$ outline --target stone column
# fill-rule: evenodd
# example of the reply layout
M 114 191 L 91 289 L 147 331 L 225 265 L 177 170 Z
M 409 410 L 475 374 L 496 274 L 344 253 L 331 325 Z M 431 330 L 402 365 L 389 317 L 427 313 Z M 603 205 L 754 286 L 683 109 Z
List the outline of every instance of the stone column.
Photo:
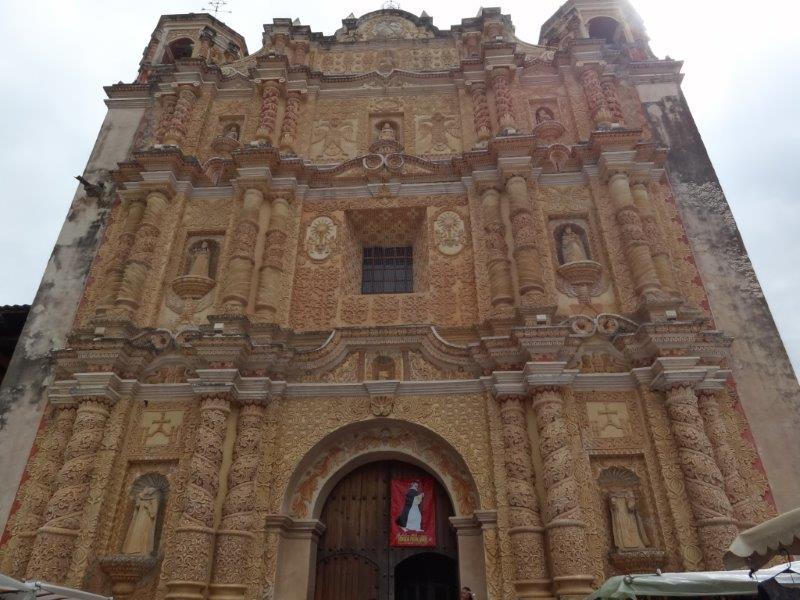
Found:
M 42 524 L 49 500 L 52 496 L 57 475 L 62 464 L 67 444 L 70 439 L 76 414 L 75 406 L 60 404 L 53 407 L 43 436 L 26 470 L 26 477 L 20 487 L 20 504 L 15 516 L 9 519 L 9 527 L 12 535 L 0 571 L 17 578 L 24 578 L 38 530 Z
M 506 190 L 509 200 L 511 228 L 514 244 L 514 254 L 518 279 L 520 297 L 542 295 L 544 291 L 541 258 L 536 243 L 535 229 L 526 179 L 520 176 L 513 176 L 506 182 Z
M 109 308 L 113 307 L 117 299 L 122 281 L 127 261 L 136 238 L 136 234 L 145 211 L 146 204 L 142 198 L 133 198 L 127 204 L 127 209 L 122 226 L 122 230 L 119 236 L 116 250 L 112 262 L 107 271 L 105 281 L 103 285 L 104 297 L 97 310 L 98 314 L 104 313 Z
M 492 74 L 492 84 L 494 92 L 495 104 L 500 131 L 507 130 L 515 131 L 517 127 L 513 109 L 513 103 L 509 85 L 509 71 L 505 68 L 496 68 Z
M 156 138 L 160 144 L 164 144 L 167 133 L 170 129 L 175 113 L 175 108 L 177 101 L 177 94 L 173 93 L 168 93 L 160 96 L 160 105 L 161 111 L 158 124 L 156 130 Z
M 289 91 L 287 94 L 281 134 L 281 148 L 293 152 L 295 144 L 301 101 L 301 96 L 299 91 Z
M 590 112 L 596 126 L 601 127 L 606 126 L 612 122 L 613 117 L 608 107 L 606 97 L 597 72 L 594 67 L 590 66 L 584 69 L 580 74 L 581 83 L 582 83 Z
M 698 408 L 703 420 L 705 430 L 713 449 L 714 456 L 723 478 L 724 489 L 732 506 L 734 516 L 740 529 L 746 529 L 756 524 L 754 520 L 750 505 L 751 497 L 746 481 L 742 478 L 739 468 L 739 462 L 735 452 L 729 443 L 730 436 L 720 413 L 719 400 L 726 390 L 715 391 L 705 390 L 698 395 Z
M 645 182 L 634 182 L 631 188 L 635 206 L 639 212 L 645 237 L 648 241 L 657 275 L 663 289 L 673 295 L 678 294 L 678 287 L 672 266 L 670 255 L 667 249 L 663 234 L 658 225 L 650 194 Z
M 27 571 L 27 578 L 57 583 L 63 583 L 70 567 L 76 539 L 79 534 L 84 505 L 90 490 L 90 484 L 96 456 L 110 412 L 110 403 L 105 397 L 80 397 L 69 441 L 64 452 L 64 462 L 55 478 L 53 495 L 49 497 L 44 516 L 44 524 L 38 529 Z
M 502 218 L 500 202 L 500 193 L 496 190 L 491 188 L 484 191 L 482 197 L 482 221 L 484 232 L 484 237 L 487 253 L 487 262 L 492 307 L 499 316 L 509 316 L 512 310 L 514 298 L 512 286 L 510 263 L 505 235 L 505 228 Z
M 523 398 L 516 396 L 507 396 L 500 399 L 500 411 L 503 430 L 504 455 L 509 512 L 509 533 L 514 566 L 515 599 L 546 598 L 552 597 L 549 590 L 550 581 L 547 568 L 544 544 L 544 535 L 534 483 L 534 476 L 531 459 L 531 449 L 526 425 Z
M 698 399 L 693 388 L 687 384 L 674 384 L 666 390 L 666 404 L 671 429 L 679 457 L 687 492 L 704 557 L 706 570 L 723 570 L 722 556 L 738 532 L 733 516 L 732 508 L 724 489 L 724 479 L 715 459 L 713 449 L 705 431 L 704 423 L 699 411 Z
M 272 144 L 276 125 L 279 98 L 280 94 L 277 83 L 273 82 L 266 82 L 262 85 L 261 96 L 261 103 L 259 117 L 258 127 L 255 134 L 255 139 L 268 144 Z
M 272 203 L 272 214 L 265 238 L 265 245 L 259 277 L 259 283 L 256 301 L 256 312 L 274 318 L 279 307 L 281 295 L 281 281 L 283 273 L 284 255 L 286 251 L 287 231 L 289 208 L 288 202 L 282 198 L 275 198 Z
M 263 525 L 256 522 L 255 503 L 255 479 L 261 456 L 260 450 L 266 416 L 266 406 L 263 402 L 243 405 L 238 418 L 237 432 L 228 482 L 227 494 L 222 509 L 222 520 L 218 531 L 214 560 L 213 578 L 209 594 L 211 600 L 227 600 L 244 597 L 249 576 L 250 558 L 250 548 L 257 532 Z
M 635 206 L 628 176 L 625 172 L 615 172 L 609 179 L 609 190 L 624 246 L 627 261 L 633 280 L 636 293 L 641 297 L 660 292 L 660 284 L 650 252 L 648 241 L 644 233 L 640 216 Z
M 467 517 L 450 517 L 449 520 L 452 528 L 456 530 L 459 574 L 459 588 L 468 587 L 480 597 L 486 597 L 486 565 L 485 561 L 482 524 L 473 516 Z
M 189 124 L 193 110 L 197 100 L 197 93 L 192 85 L 180 85 L 178 89 L 177 100 L 174 107 L 174 113 L 164 136 L 163 144 L 170 145 L 180 146 L 184 139 L 188 131 Z
M 167 583 L 167 599 L 202 600 L 205 596 L 211 570 L 214 545 L 214 534 L 215 504 L 219 488 L 219 474 L 223 458 L 223 445 L 226 429 L 226 420 L 230 410 L 230 402 L 226 395 L 208 394 L 201 397 L 200 410 L 200 425 L 196 435 L 195 446 L 189 465 L 189 480 L 185 493 L 185 505 L 170 550 L 173 570 Z
M 574 473 L 575 458 L 572 453 L 570 436 L 563 413 L 563 401 L 561 389 L 555 387 L 536 388 L 532 395 L 532 407 L 536 418 L 545 490 L 545 526 L 554 584 L 558 598 L 583 598 L 592 591 L 592 577 L 586 557 L 587 540 L 586 529 L 580 505 L 580 493 Z
M 116 301 L 116 306 L 134 314 L 137 310 L 146 284 L 147 276 L 151 268 L 158 240 L 161 233 L 160 227 L 169 201 L 166 195 L 159 191 L 151 191 L 147 196 L 144 210 L 122 278 L 119 294 Z
M 228 272 L 222 300 L 226 311 L 238 314 L 243 314 L 247 307 L 250 296 L 253 269 L 255 260 L 255 246 L 259 229 L 259 214 L 264 198 L 263 191 L 251 187 L 244 192 L 243 204 L 232 242 L 232 250 L 228 265 Z
M 601 86 L 608 110 L 612 118 L 612 122 L 621 126 L 624 126 L 624 117 L 620 101 L 616 89 L 616 85 L 613 77 L 604 77 L 601 82 Z
M 485 82 L 473 82 L 468 84 L 472 99 L 473 109 L 474 126 L 478 142 L 484 142 L 490 138 L 492 134 L 490 116 L 487 97 L 487 90 Z

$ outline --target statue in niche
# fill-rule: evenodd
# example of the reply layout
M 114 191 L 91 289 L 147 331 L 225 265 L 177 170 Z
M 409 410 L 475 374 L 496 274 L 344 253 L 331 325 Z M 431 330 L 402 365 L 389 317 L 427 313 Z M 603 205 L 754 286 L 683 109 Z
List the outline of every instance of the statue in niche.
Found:
M 613 537 L 616 548 L 621 551 L 639 550 L 647 548 L 651 545 L 641 517 L 637 508 L 636 495 L 632 489 L 624 489 L 610 492 L 608 496 L 609 508 L 611 516 Z
M 397 142 L 397 135 L 395 129 L 393 125 L 390 121 L 386 121 L 381 128 L 379 136 L 379 141 L 386 141 Z
M 188 274 L 192 276 L 210 278 L 210 271 L 211 249 L 208 241 L 204 240 L 193 247 L 190 251 L 190 266 Z
M 588 256 L 580 235 L 574 231 L 571 226 L 567 226 L 564 230 L 561 236 L 561 245 L 563 264 L 589 260 Z
M 373 362 L 373 380 L 393 380 L 396 378 L 395 373 L 395 363 L 393 359 L 387 356 L 382 355 L 375 358 Z
M 158 488 L 148 485 L 142 487 L 136 494 L 134 498 L 134 509 L 122 549 L 122 554 L 138 554 L 149 555 L 155 551 L 155 537 L 157 520 L 161 498 L 161 493 Z
M 229 123 L 225 128 L 223 132 L 223 136 L 233 140 L 238 141 L 240 137 L 240 126 L 236 123 Z
M 549 121 L 555 120 L 553 112 L 549 108 L 545 107 L 541 107 L 536 110 L 535 115 L 536 125 Z

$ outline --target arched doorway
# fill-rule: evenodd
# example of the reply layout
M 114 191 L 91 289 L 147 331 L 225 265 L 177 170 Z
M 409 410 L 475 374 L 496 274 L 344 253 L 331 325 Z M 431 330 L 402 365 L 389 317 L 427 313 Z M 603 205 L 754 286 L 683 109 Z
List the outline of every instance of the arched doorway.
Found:
M 434 480 L 436 545 L 432 547 L 394 547 L 390 545 L 391 509 L 391 479 L 432 477 L 429 473 L 413 465 L 397 461 L 378 461 L 356 468 L 338 482 L 328 495 L 319 518 L 326 527 L 317 547 L 314 600 L 443 600 L 456 599 L 458 590 L 457 563 L 458 551 L 456 537 L 448 519 L 454 514 L 450 498 L 439 482 Z

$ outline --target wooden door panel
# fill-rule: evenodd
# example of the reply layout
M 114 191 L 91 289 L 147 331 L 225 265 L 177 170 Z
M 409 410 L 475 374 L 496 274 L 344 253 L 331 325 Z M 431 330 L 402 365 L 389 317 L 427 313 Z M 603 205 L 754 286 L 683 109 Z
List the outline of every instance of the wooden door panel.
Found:
M 452 507 L 444 488 L 436 484 L 436 516 L 437 548 L 389 548 L 390 511 L 390 481 L 392 477 L 416 477 L 428 475 L 425 471 L 409 464 L 390 461 L 367 464 L 352 471 L 337 484 L 328 496 L 320 518 L 326 527 L 318 546 L 315 600 L 393 600 L 395 593 L 395 567 L 405 559 L 420 553 L 434 551 L 455 560 L 457 555 L 455 534 L 449 524 Z

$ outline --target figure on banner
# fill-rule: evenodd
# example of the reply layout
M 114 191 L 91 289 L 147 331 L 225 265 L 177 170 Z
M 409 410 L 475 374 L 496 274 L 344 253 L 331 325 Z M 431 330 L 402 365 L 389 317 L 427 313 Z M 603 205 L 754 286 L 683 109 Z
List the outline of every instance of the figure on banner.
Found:
M 404 531 L 423 531 L 422 522 L 422 509 L 421 504 L 425 494 L 419 490 L 419 481 L 413 481 L 406 492 L 404 506 L 402 511 L 395 521 Z

